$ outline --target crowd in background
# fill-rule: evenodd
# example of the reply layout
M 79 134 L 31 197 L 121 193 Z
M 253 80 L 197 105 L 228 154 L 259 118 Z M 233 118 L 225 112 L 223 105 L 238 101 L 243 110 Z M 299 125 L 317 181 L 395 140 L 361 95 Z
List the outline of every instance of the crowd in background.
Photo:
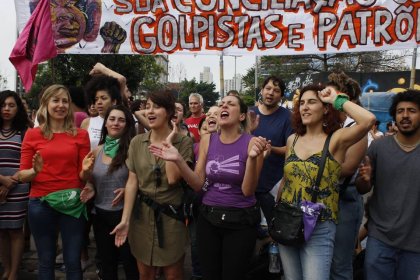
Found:
M 25 100 L 13 91 L 0 92 L 0 250 L 3 272 L 2 279 L 16 280 L 25 244 L 25 232 L 30 232 L 34 238 L 38 259 L 38 279 L 55 279 L 58 235 L 62 241 L 62 255 L 66 279 L 83 279 L 83 270 L 94 258 L 99 279 L 118 279 L 118 265 L 122 264 L 126 279 L 155 279 L 162 275 L 167 279 L 184 279 L 184 259 L 187 248 L 191 248 L 192 279 L 225 280 L 246 279 L 258 238 L 270 239 L 260 217 L 269 224 L 277 201 L 299 205 L 304 201 L 310 201 L 320 162 L 322 149 L 328 138 L 326 164 L 320 180 L 317 201 L 322 206 L 311 236 L 302 246 L 278 245 L 285 279 L 363 279 L 353 268 L 355 254 L 366 236 L 365 265 L 362 273 L 366 279 L 417 279 L 420 274 L 420 223 L 415 222 L 420 212 L 420 180 L 418 170 L 420 155 L 420 92 L 411 90 L 396 95 L 389 111 L 394 121 L 388 124 L 386 133 L 380 132 L 374 115 L 359 105 L 360 86 L 343 72 L 331 73 L 326 84 L 310 84 L 300 90 L 292 111 L 279 105 L 284 94 L 286 84 L 278 77 L 270 76 L 263 82 L 259 99 L 252 108 L 247 106 L 236 91 L 232 91 L 205 111 L 203 97 L 198 93 L 190 93 L 188 107 L 189 117 L 185 118 L 187 109 L 171 92 L 163 89 L 151 92 L 144 98 L 134 100 L 123 75 L 97 63 L 90 72 L 91 78 L 84 88 L 56 84 L 43 88 L 35 115 L 28 107 Z M 97 248 L 95 256 L 89 256 L 87 250 L 91 226 Z M 365 193 L 372 196 L 365 212 Z

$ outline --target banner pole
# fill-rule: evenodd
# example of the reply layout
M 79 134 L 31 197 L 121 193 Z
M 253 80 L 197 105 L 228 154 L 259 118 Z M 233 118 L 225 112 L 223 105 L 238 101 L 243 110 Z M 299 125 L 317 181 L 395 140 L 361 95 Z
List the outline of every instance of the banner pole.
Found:
M 410 89 L 414 89 L 415 81 L 416 69 L 417 51 L 417 47 L 413 49 L 412 64 L 410 79 Z

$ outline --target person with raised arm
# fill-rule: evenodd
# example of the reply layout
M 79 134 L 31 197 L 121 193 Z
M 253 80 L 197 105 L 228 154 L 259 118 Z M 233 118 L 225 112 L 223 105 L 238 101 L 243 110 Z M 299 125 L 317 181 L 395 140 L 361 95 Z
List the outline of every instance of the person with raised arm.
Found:
M 347 95 L 341 94 L 332 86 L 323 87 L 318 85 L 308 85 L 302 89 L 293 112 L 293 126 L 295 133 L 288 137 L 286 148 L 286 159 L 284 167 L 284 176 L 279 191 L 278 197 L 282 202 L 299 206 L 306 202 L 311 202 L 313 191 L 318 192 L 316 203 L 323 206 L 319 213 L 311 236 L 301 246 L 290 246 L 280 245 L 280 253 L 284 271 L 285 279 L 329 279 L 335 239 L 336 225 L 338 221 L 339 186 L 339 180 L 341 172 L 341 166 L 345 159 L 345 155 L 348 148 L 362 139 L 374 124 L 375 118 L 373 114 L 354 103 L 349 101 Z M 319 185 L 314 189 L 323 148 L 329 136 L 330 137 L 325 164 Z M 343 111 L 357 123 L 350 127 L 342 128 L 339 116 L 339 111 Z

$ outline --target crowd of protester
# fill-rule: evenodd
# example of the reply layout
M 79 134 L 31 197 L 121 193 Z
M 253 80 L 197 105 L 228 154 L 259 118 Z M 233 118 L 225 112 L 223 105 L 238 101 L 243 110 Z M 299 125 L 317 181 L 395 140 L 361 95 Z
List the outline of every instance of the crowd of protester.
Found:
M 32 113 L 25 100 L 13 91 L 0 92 L 0 252 L 3 269 L 2 280 L 16 280 L 25 244 L 25 232 L 31 232 L 36 246 L 39 279 L 55 279 L 58 237 L 61 241 L 66 279 L 82 279 L 88 262 L 94 259 L 99 279 L 118 280 L 118 265 L 122 265 L 126 279 L 184 279 L 184 261 L 187 248 L 191 248 L 192 279 L 223 280 L 250 279 L 248 274 L 258 239 L 271 240 L 261 218 L 269 224 L 272 219 L 272 211 L 278 201 L 298 205 L 310 200 L 320 164 L 322 147 L 327 143 L 326 163 L 318 187 L 317 203 L 322 205 L 310 238 L 300 246 L 277 245 L 280 251 L 283 278 L 288 279 L 418 279 L 420 272 L 420 181 L 418 169 L 420 157 L 420 91 L 410 90 L 396 95 L 389 110 L 394 122 L 388 123 L 385 134 L 379 131 L 379 123 L 373 114 L 359 105 L 360 86 L 343 72 L 331 73 L 326 84 L 310 84 L 301 89 L 291 111 L 280 105 L 286 88 L 280 77 L 270 76 L 263 82 L 259 100 L 251 107 L 246 106 L 238 92 L 232 91 L 205 111 L 203 97 L 198 93 L 190 93 L 188 108 L 165 89 L 149 92 L 145 98 L 134 100 L 122 75 L 97 62 L 90 73 L 91 78 L 83 88 L 53 84 L 42 90 L 36 114 Z M 96 256 L 88 256 L 87 248 L 91 226 L 96 244 Z M 363 255 L 365 264 L 361 272 L 354 268 L 356 254 Z M 365 211 L 363 204 L 367 196 L 371 197 Z

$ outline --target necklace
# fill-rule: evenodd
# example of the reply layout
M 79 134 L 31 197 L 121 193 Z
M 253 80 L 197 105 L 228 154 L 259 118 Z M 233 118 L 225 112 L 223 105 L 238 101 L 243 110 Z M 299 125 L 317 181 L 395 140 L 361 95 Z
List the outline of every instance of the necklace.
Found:
M 1 135 L 6 138 L 9 138 L 11 136 L 15 133 L 15 130 L 13 128 L 7 129 L 3 129 L 3 127 L 0 131 Z
M 420 141 L 417 141 L 415 144 L 411 145 L 404 144 L 399 141 L 396 135 L 393 136 L 396 142 L 400 147 L 408 149 L 413 149 L 417 147 L 420 142 Z

